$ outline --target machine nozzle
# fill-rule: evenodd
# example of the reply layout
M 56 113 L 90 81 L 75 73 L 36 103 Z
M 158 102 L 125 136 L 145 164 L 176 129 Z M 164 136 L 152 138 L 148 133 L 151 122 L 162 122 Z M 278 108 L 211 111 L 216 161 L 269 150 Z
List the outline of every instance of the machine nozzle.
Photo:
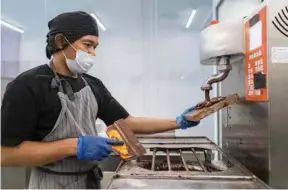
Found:
M 210 101 L 210 98 L 209 93 L 211 89 L 212 91 L 212 85 L 213 83 L 217 83 L 222 81 L 226 79 L 228 75 L 232 68 L 229 61 L 229 57 L 225 56 L 216 61 L 218 62 L 217 67 L 218 72 L 216 75 L 212 75 L 211 77 L 207 79 L 201 87 L 201 90 L 204 91 L 205 91 L 205 99 L 206 101 Z

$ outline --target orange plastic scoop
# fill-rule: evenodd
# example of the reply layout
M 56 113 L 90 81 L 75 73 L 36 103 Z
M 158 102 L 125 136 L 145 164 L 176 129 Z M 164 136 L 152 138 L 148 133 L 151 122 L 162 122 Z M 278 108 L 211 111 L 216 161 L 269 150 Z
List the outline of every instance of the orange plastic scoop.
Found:
M 126 159 L 132 158 L 136 156 L 137 157 L 145 154 L 146 152 L 143 146 L 142 145 L 128 126 L 128 123 L 124 120 L 122 119 L 117 121 L 112 125 L 108 127 L 107 126 L 106 132 L 107 136 L 112 139 L 118 140 L 123 142 L 125 143 L 121 146 L 112 146 L 112 149 L 120 155 L 121 159 L 125 160 Z

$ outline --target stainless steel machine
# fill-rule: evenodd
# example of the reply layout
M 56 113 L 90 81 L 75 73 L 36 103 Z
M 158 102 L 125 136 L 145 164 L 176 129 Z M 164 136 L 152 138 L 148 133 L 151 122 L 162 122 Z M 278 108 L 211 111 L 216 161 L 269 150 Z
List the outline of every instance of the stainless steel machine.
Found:
M 252 172 L 263 180 L 273 188 L 288 188 L 288 167 L 286 163 L 288 159 L 288 154 L 285 150 L 288 142 L 288 130 L 286 127 L 288 120 L 288 103 L 287 105 L 288 79 L 287 75 L 288 69 L 288 0 L 266 0 L 252 13 L 245 18 L 243 28 L 245 32 L 242 34 L 238 33 L 240 25 L 237 25 L 236 21 L 228 21 L 226 26 L 227 30 L 221 30 L 221 26 L 211 26 L 216 37 L 204 35 L 204 42 L 207 42 L 207 47 L 203 46 L 202 64 L 207 64 L 216 65 L 219 69 L 219 61 L 210 61 L 217 59 L 237 55 L 241 58 L 234 61 L 232 65 L 232 71 L 226 72 L 225 79 L 219 86 L 219 95 L 224 96 L 235 93 L 239 93 L 243 100 L 232 106 L 220 112 L 219 123 L 219 128 L 223 149 L 244 165 Z M 214 81 L 212 76 L 203 86 L 205 87 L 209 81 Z M 239 39 L 244 42 L 242 51 Z M 245 58 L 243 60 L 239 54 L 244 54 Z
M 230 94 L 237 93 L 242 97 L 242 101 L 221 111 L 219 115 L 219 135 L 222 141 L 223 150 L 231 155 L 273 188 L 288 188 L 288 167 L 286 163 L 288 159 L 288 155 L 286 146 L 288 143 L 288 131 L 287 127 L 288 117 L 288 106 L 287 102 L 288 82 L 287 72 L 288 72 L 288 0 L 266 0 L 252 13 L 245 18 L 242 26 L 244 30 L 243 34 L 239 33 L 241 25 L 238 25 L 236 20 L 227 21 L 221 25 L 211 26 L 207 33 L 214 33 L 214 36 L 208 35 L 203 37 L 202 54 L 202 64 L 216 65 L 218 72 L 221 65 L 220 60 L 224 58 L 238 57 L 238 59 L 234 59 L 232 66 L 225 73 L 221 73 L 208 79 L 201 88 L 203 90 L 211 89 L 210 83 L 216 78 L 223 81 L 219 86 L 219 96 L 226 96 Z
M 288 85 L 288 0 L 267 0 L 262 4 L 267 7 L 267 18 L 266 23 L 262 25 L 263 31 L 266 36 L 265 47 L 265 51 L 267 63 L 267 69 L 265 74 L 267 97 L 261 100 L 257 99 L 248 100 L 250 96 L 247 91 L 247 84 L 244 83 L 247 76 L 247 61 L 242 60 L 235 64 L 230 72 L 229 76 L 222 83 L 220 89 L 221 95 L 227 95 L 236 92 L 243 96 L 243 101 L 224 110 L 222 110 L 220 118 L 220 129 L 221 129 L 223 149 L 248 168 L 252 172 L 263 180 L 273 188 L 288 188 L 288 167 L 287 163 L 288 157 L 287 149 L 288 141 L 288 105 L 287 101 Z M 250 28 L 257 25 L 257 10 L 245 19 L 251 23 Z M 253 53 L 251 59 L 253 60 Z

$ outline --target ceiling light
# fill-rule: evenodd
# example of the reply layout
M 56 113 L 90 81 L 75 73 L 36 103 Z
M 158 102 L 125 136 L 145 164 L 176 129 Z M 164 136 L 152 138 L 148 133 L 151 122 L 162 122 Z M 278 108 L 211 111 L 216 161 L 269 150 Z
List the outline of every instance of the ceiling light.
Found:
M 95 19 L 100 28 L 104 31 L 106 31 L 106 27 L 104 25 L 100 20 L 95 14 L 91 13 L 90 15 Z
M 193 9 L 188 20 L 186 24 L 186 28 L 189 28 L 192 22 L 194 17 L 195 17 L 196 11 L 196 9 Z
M 11 29 L 20 33 L 24 33 L 24 30 L 21 29 L 17 27 L 12 25 L 13 24 L 10 24 L 2 20 L 0 20 L 1 25 L 3 25 Z

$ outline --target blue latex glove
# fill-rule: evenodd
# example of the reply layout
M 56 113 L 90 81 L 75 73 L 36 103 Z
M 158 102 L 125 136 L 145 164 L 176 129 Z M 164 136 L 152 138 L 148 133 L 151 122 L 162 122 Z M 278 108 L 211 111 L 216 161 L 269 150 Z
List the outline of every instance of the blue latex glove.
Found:
M 194 110 L 195 107 L 193 107 L 195 106 L 191 107 L 184 111 L 180 116 L 176 117 L 176 121 L 179 127 L 179 128 L 184 129 L 185 129 L 196 126 L 200 123 L 200 121 L 194 122 L 185 120 L 184 115 L 193 110 Z
M 111 145 L 123 145 L 123 142 L 111 139 L 98 136 L 80 136 L 79 138 L 78 136 L 77 153 L 77 157 L 79 160 L 83 160 L 100 161 L 105 158 L 108 157 L 111 152 L 113 152 Z

